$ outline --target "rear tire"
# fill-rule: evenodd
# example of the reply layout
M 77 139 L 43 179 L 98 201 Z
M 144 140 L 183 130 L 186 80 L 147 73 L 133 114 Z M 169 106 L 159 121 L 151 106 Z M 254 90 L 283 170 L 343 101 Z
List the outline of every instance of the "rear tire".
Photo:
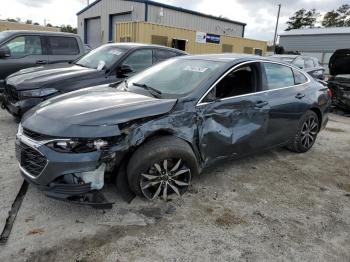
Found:
M 182 195 L 187 190 L 193 176 L 198 175 L 198 163 L 191 147 L 184 141 L 178 138 L 170 136 L 164 136 L 152 140 L 146 143 L 136 150 L 128 162 L 127 171 L 128 180 L 130 188 L 135 194 L 139 195 L 151 200 L 161 197 L 165 200 L 172 194 Z
M 310 150 L 314 144 L 316 140 L 319 129 L 319 121 L 318 117 L 316 113 L 310 110 L 308 110 L 305 114 L 300 120 L 298 129 L 293 139 L 291 144 L 287 146 L 288 149 L 293 152 L 300 153 L 304 153 Z

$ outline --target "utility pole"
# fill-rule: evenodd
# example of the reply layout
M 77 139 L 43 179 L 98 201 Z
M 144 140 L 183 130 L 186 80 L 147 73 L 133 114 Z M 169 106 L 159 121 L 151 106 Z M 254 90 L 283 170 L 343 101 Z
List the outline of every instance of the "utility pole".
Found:
M 277 33 L 279 21 L 281 6 L 281 4 L 279 4 L 278 7 L 278 12 L 276 24 L 274 37 L 273 46 L 273 51 L 275 55 L 276 42 L 277 40 Z
M 89 5 L 89 0 L 87 0 L 87 5 Z

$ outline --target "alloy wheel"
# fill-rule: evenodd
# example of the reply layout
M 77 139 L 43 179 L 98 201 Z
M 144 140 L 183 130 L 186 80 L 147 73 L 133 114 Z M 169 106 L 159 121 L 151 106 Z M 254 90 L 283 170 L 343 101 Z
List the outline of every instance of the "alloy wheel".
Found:
M 143 194 L 147 199 L 152 200 L 161 197 L 166 201 L 169 195 L 173 194 L 180 195 L 185 192 L 188 187 L 191 180 L 191 172 L 190 170 L 181 159 L 165 159 L 161 162 L 155 163 L 149 167 L 148 172 L 141 174 L 140 186 Z
M 301 142 L 304 147 L 308 149 L 311 148 L 311 147 L 315 141 L 317 135 L 318 129 L 318 123 L 317 119 L 313 116 L 310 116 L 303 124 L 301 131 Z

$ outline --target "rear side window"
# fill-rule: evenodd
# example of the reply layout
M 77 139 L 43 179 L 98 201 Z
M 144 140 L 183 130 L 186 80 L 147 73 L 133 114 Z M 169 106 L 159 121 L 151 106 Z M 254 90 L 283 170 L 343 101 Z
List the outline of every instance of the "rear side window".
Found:
M 18 58 L 23 57 L 29 55 L 41 55 L 42 53 L 42 48 L 40 36 L 18 36 L 8 42 L 3 46 L 6 47 L 10 50 L 11 56 L 10 58 Z
M 156 50 L 158 49 L 154 50 L 154 63 L 158 63 L 171 58 L 174 57 L 178 56 L 178 54 L 174 52 L 165 50 Z
M 293 70 L 294 78 L 295 83 L 296 85 L 306 83 L 308 80 L 306 76 L 302 73 L 296 70 Z
M 51 47 L 51 54 L 54 55 L 75 55 L 79 54 L 79 47 L 76 39 L 72 37 L 71 37 L 50 36 L 48 38 L 50 49 Z
M 264 66 L 266 74 L 268 89 L 271 90 L 286 87 L 293 86 L 294 84 L 294 77 L 293 72 L 291 68 L 283 65 L 271 63 L 264 63 Z

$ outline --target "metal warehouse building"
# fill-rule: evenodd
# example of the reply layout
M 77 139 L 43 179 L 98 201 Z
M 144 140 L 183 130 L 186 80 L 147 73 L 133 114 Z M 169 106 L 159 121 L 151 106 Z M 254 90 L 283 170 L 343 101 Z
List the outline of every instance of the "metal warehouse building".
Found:
M 328 68 L 328 63 L 331 55 L 338 49 L 350 48 L 350 27 L 335 27 L 333 28 L 322 28 L 300 29 L 288 31 L 280 35 L 279 45 L 284 47 L 285 51 L 298 51 L 303 54 L 312 56 L 318 58 L 322 65 Z
M 93 48 L 105 43 L 112 42 L 117 42 L 136 41 L 136 38 L 118 35 L 117 24 L 124 22 L 141 22 L 165 27 L 163 29 L 178 31 L 182 29 L 191 30 L 194 34 L 193 39 L 197 39 L 197 43 L 207 44 L 208 46 L 215 45 L 220 45 L 220 51 L 232 51 L 241 50 L 247 53 L 261 53 L 266 51 L 266 43 L 262 41 L 250 40 L 243 38 L 246 24 L 224 18 L 209 15 L 152 1 L 142 0 L 97 0 L 78 13 L 78 34 L 83 38 L 85 43 L 89 44 Z M 189 44 L 190 39 L 184 38 L 188 33 L 183 36 L 178 34 L 177 38 L 163 44 L 173 46 L 177 44 L 182 46 L 181 40 L 185 40 Z M 156 35 L 148 41 L 140 37 L 140 41 L 159 44 L 160 38 L 166 36 Z M 222 44 L 221 38 L 226 36 L 231 38 L 229 43 Z M 218 48 L 209 48 L 208 51 L 214 50 L 218 50 Z M 185 51 L 191 52 L 191 49 L 185 48 Z M 245 47 L 244 40 L 248 40 Z M 173 34 L 168 31 L 166 35 Z M 241 48 L 236 47 L 238 44 Z M 202 47 L 203 52 L 206 51 Z M 158 31 L 163 31 L 159 28 Z

